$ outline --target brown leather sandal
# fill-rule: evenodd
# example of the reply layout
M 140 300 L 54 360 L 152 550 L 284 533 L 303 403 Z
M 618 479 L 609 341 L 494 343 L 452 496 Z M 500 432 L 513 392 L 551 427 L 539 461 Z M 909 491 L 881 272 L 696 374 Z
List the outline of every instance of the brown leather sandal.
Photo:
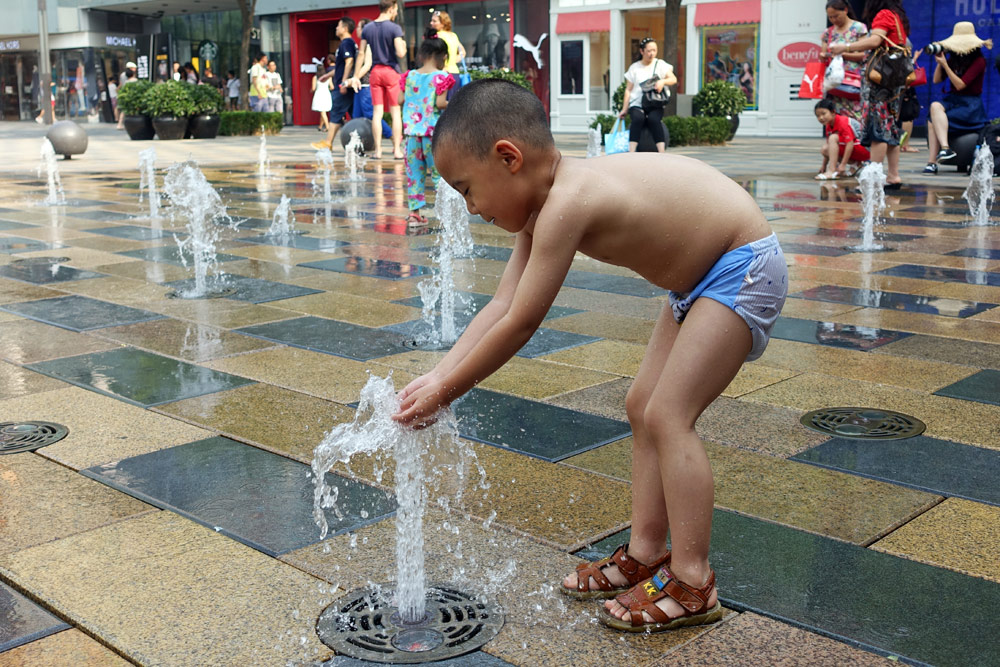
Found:
M 704 587 L 696 588 L 677 580 L 667 566 L 663 566 L 654 576 L 615 598 L 628 612 L 625 617 L 618 619 L 602 606 L 599 620 L 608 627 L 627 632 L 661 632 L 683 627 L 713 623 L 723 619 L 724 612 L 718 601 L 709 608 L 708 601 L 715 583 L 715 574 L 712 570 Z M 669 596 L 683 607 L 685 611 L 683 616 L 671 618 L 654 603 Z M 654 620 L 648 623 L 644 617 L 644 613 Z
M 611 557 L 590 563 L 576 565 L 577 585 L 574 589 L 561 584 L 559 589 L 569 597 L 582 600 L 595 599 L 609 599 L 622 592 L 627 591 L 639 583 L 650 578 L 657 569 L 670 563 L 670 551 L 649 565 L 645 565 L 627 554 L 628 542 L 618 547 Z M 625 586 L 614 586 L 601 570 L 610 565 L 615 565 L 628 582 Z M 598 587 L 592 591 L 589 586 L 592 577 Z

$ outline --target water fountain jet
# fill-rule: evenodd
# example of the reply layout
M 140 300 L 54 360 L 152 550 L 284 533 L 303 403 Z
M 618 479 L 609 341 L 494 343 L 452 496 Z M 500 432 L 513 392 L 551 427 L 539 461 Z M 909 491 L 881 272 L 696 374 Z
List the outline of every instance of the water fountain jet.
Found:
M 994 158 L 989 146 L 984 145 L 977 148 L 970 172 L 970 181 L 962 196 L 968 203 L 970 215 L 975 226 L 986 226 L 990 224 L 991 209 L 996 195 L 992 184 L 994 165 Z
M 47 137 L 42 142 L 40 153 L 41 157 L 41 161 L 37 170 L 39 177 L 45 172 L 47 179 L 48 193 L 43 203 L 48 206 L 66 205 L 66 201 L 56 160 L 56 155 L 53 146 Z
M 142 203 L 143 199 L 143 194 L 145 191 L 149 204 L 149 217 L 152 219 L 159 219 L 160 198 L 156 183 L 155 172 L 156 152 L 154 148 L 149 148 L 139 153 L 140 184 L 139 202 Z
M 876 224 L 881 224 L 882 220 L 881 215 L 885 208 L 884 186 L 886 181 L 884 172 L 881 164 L 872 162 L 862 168 L 858 175 L 858 181 L 861 189 L 863 214 L 862 227 L 862 241 L 860 245 L 846 247 L 847 249 L 856 252 L 877 252 L 891 249 L 875 241 L 874 228 Z

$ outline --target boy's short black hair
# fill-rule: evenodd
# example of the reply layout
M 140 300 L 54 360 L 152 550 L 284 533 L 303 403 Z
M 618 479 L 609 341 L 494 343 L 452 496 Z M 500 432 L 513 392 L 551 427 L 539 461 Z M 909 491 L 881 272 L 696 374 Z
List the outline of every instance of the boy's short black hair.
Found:
M 339 22 L 343 23 L 348 32 L 353 33 L 355 29 L 356 24 L 353 18 L 347 17 L 342 17 Z
M 814 110 L 824 109 L 829 111 L 836 114 L 836 106 L 831 100 L 827 99 L 821 99 L 814 105 Z
M 436 124 L 432 142 L 432 150 L 446 141 L 454 142 L 470 155 L 480 160 L 486 159 L 496 142 L 502 139 L 517 139 L 533 147 L 543 149 L 555 146 L 544 107 L 538 97 L 523 87 L 504 80 L 487 78 L 475 81 L 461 88 L 452 98 Z

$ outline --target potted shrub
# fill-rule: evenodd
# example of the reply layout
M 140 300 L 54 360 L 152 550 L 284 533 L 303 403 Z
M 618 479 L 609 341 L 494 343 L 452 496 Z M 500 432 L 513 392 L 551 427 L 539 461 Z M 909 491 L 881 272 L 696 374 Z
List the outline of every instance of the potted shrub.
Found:
M 747 106 L 747 98 L 741 88 L 735 84 L 720 80 L 708 82 L 692 99 L 695 116 L 724 117 L 729 120 L 731 127 L 731 133 L 729 140 L 733 138 L 739 125 L 739 113 Z
M 194 108 L 190 88 L 187 84 L 171 80 L 155 84 L 144 94 L 143 99 L 146 112 L 152 119 L 154 129 L 161 140 L 171 140 L 183 138 L 188 125 L 188 117 L 193 114 Z
M 123 124 L 131 140 L 150 140 L 154 138 L 155 132 L 150 118 L 146 113 L 143 100 L 145 94 L 153 84 L 147 80 L 138 80 L 125 84 L 118 93 L 118 107 L 123 116 Z
M 196 85 L 190 90 L 194 108 L 194 112 L 190 119 L 190 132 L 193 139 L 211 139 L 217 136 L 221 120 L 220 114 L 223 108 L 223 97 L 213 85 Z

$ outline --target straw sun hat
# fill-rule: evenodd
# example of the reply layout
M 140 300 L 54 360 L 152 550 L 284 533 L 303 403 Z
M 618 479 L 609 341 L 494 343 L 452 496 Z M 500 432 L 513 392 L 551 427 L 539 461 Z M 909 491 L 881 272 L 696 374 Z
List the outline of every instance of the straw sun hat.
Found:
M 983 46 L 992 49 L 993 44 L 991 39 L 983 40 L 976 35 L 975 28 L 972 22 L 963 21 L 959 22 L 954 25 L 952 35 L 938 43 L 947 50 L 959 54 L 965 54 Z

